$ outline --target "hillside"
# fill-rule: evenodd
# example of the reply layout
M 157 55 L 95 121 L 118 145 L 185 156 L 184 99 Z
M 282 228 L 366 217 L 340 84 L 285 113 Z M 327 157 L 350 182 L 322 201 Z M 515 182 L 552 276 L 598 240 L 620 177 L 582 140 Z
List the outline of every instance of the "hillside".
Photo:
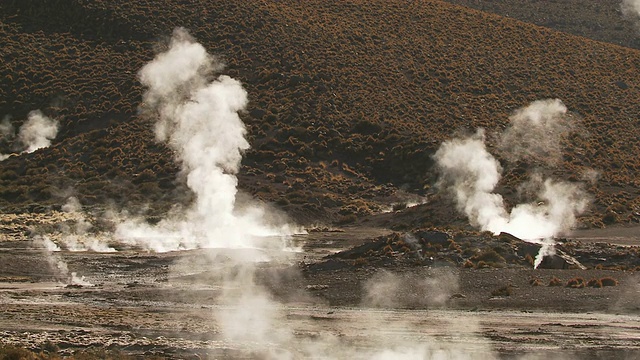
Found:
M 577 181 L 594 170 L 600 175 L 597 182 L 584 185 L 595 201 L 581 221 L 588 227 L 640 221 L 637 172 L 640 57 L 638 50 L 600 42 L 441 1 L 278 1 L 124 1 L 7 0 L 0 3 L 0 37 L 3 41 L 0 90 L 0 116 L 10 115 L 15 129 L 23 123 L 30 111 L 38 109 L 60 121 L 60 132 L 51 147 L 0 161 L 0 210 L 5 211 L 38 211 L 61 204 L 72 193 L 86 206 L 140 207 L 151 202 L 150 215 L 157 215 L 176 202 L 188 201 L 171 151 L 154 140 L 151 120 L 138 112 L 144 90 L 136 75 L 176 27 L 185 27 L 200 44 L 227 63 L 223 73 L 241 81 L 249 95 L 249 108 L 242 115 L 252 148 L 246 152 L 239 175 L 240 189 L 282 210 L 301 222 L 334 221 L 347 222 L 380 212 L 396 203 L 420 197 L 430 200 L 393 220 L 416 226 L 441 225 L 462 221 L 451 202 L 434 189 L 437 177 L 432 156 L 443 141 L 460 132 L 472 132 L 480 126 L 487 130 L 489 147 L 502 160 L 508 156 L 497 151 L 494 133 L 504 130 L 513 111 L 539 99 L 559 98 L 580 121 L 580 134 L 564 139 L 562 161 L 551 165 L 541 158 L 526 162 L 506 163 L 499 189 L 509 202 L 517 202 L 517 188 L 532 167 L 557 178 Z M 0 153 L 12 152 L 10 142 L 0 142 Z
M 638 23 L 638 15 L 624 14 L 622 4 L 626 1 L 618 0 L 603 0 L 597 1 L 585 0 L 546 1 L 530 0 L 446 0 L 450 3 L 461 5 L 485 12 L 489 12 L 541 26 L 592 39 L 632 48 L 640 49 L 640 41 Z

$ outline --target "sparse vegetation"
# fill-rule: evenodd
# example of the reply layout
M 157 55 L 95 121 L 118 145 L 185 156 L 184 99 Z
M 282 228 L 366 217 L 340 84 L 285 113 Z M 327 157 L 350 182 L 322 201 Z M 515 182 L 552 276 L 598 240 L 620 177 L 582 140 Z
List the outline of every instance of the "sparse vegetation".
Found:
M 590 279 L 587 283 L 586 285 L 587 287 L 600 288 L 603 286 L 602 283 L 603 282 L 599 279 Z
M 585 278 L 577 277 L 572 279 L 571 279 L 567 281 L 566 287 L 575 288 L 583 288 L 587 285 L 584 279 Z
M 420 196 L 435 183 L 431 155 L 464 115 L 471 120 L 467 126 L 492 128 L 505 121 L 507 112 L 528 102 L 520 94 L 555 95 L 576 107 L 570 110 L 585 114 L 582 127 L 595 136 L 571 138 L 558 176 L 579 174 L 585 167 L 602 169 L 602 178 L 591 189 L 595 197 L 593 215 L 582 217 L 582 223 L 600 227 L 606 223 L 638 222 L 634 209 L 640 196 L 631 155 L 640 138 L 635 130 L 611 121 L 604 126 L 601 119 L 615 119 L 626 105 L 638 99 L 637 74 L 625 73 L 634 55 L 624 48 L 592 43 L 481 13 L 470 13 L 445 3 L 424 3 L 420 7 L 398 6 L 390 13 L 385 2 L 364 2 L 353 6 L 312 1 L 305 19 L 314 24 L 329 19 L 346 31 L 292 32 L 298 39 L 285 48 L 278 40 L 280 19 L 301 17 L 294 2 L 287 2 L 264 17 L 258 15 L 266 4 L 252 0 L 240 4 L 216 3 L 214 13 L 226 14 L 237 22 L 207 21 L 198 13 L 208 7 L 198 0 L 165 7 L 163 2 L 75 2 L 62 10 L 53 0 L 36 9 L 29 3 L 12 0 L 3 2 L 3 11 L 13 21 L 0 31 L 6 50 L 22 62 L 10 61 L 0 71 L 5 86 L 0 94 L 0 114 L 19 119 L 37 107 L 65 123 L 52 147 L 27 156 L 16 156 L 0 163 L 0 207 L 25 207 L 34 201 L 51 204 L 57 200 L 39 189 L 64 188 L 68 183 L 101 182 L 145 183 L 164 180 L 160 189 L 125 187 L 134 197 L 113 186 L 79 187 L 77 196 L 95 204 L 125 197 L 143 201 L 150 190 L 167 196 L 152 196 L 169 204 L 176 201 L 169 190 L 179 169 L 170 151 L 155 142 L 152 127 L 144 111 L 138 112 L 142 90 L 134 74 L 154 55 L 147 43 L 172 30 L 172 12 L 181 12 L 180 25 L 192 30 L 205 47 L 224 52 L 229 74 L 243 80 L 252 97 L 250 108 L 243 115 L 252 147 L 244 158 L 240 187 L 268 202 L 282 206 L 293 218 L 321 217 L 341 222 L 349 220 L 335 215 L 344 208 L 343 216 L 372 214 L 380 207 L 379 199 L 393 194 L 401 187 Z M 448 225 L 458 220 L 456 210 L 436 196 L 409 223 L 394 226 Z M 543 44 L 549 54 L 564 54 L 557 67 L 535 66 L 522 62 L 511 63 L 520 75 L 516 77 L 500 68 L 504 62 L 484 63 L 487 51 L 499 57 L 517 53 L 517 59 L 538 58 L 537 44 Z M 390 31 L 375 19 L 390 15 L 408 22 L 382 51 L 369 51 L 383 46 L 377 34 Z M 384 84 L 374 80 L 398 76 L 396 47 L 407 53 L 403 80 Z M 505 188 L 516 188 L 526 172 L 509 168 L 504 173 Z M 472 40 L 475 50 L 461 54 L 454 49 Z M 408 211 L 403 202 L 392 198 L 396 210 Z M 489 32 L 473 24 L 486 24 L 489 18 L 493 24 Z M 333 55 L 328 62 L 318 49 L 326 49 Z M 360 18 L 357 28 L 345 20 L 349 18 Z M 496 35 L 503 32 L 511 35 L 497 42 Z M 609 54 L 600 56 L 585 58 L 584 53 Z M 273 191 L 258 191 L 267 182 Z M 319 21 L 314 20 L 315 11 L 324 14 Z M 375 77 L 362 76 L 377 68 Z M 327 195 L 330 201 L 313 204 Z M 424 16 L 434 19 L 427 27 Z M 350 54 L 361 54 L 354 63 Z M 305 190 L 290 198 L 287 193 Z M 424 52 L 436 46 L 440 52 Z M 430 121 L 432 114 L 438 114 L 437 121 Z M 225 34 L 235 34 L 232 42 Z M 443 48 L 440 43 L 457 45 Z M 581 49 L 566 54 L 566 49 Z
M 248 110 L 240 112 L 251 148 L 244 153 L 238 181 L 241 192 L 285 211 L 296 221 L 354 228 L 364 224 L 396 231 L 325 258 L 331 272 L 352 271 L 349 275 L 330 277 L 351 292 L 354 283 L 377 267 L 422 271 L 445 270 L 468 276 L 493 276 L 473 283 L 485 304 L 489 290 L 494 297 L 511 297 L 531 273 L 530 286 L 542 286 L 547 273 L 531 271 L 536 251 L 524 248 L 518 239 L 472 230 L 448 197 L 436 189 L 438 175 L 431 157 L 441 143 L 457 132 L 485 128 L 489 134 L 506 126 L 509 113 L 535 99 L 559 97 L 580 120 L 580 134 L 567 138 L 561 162 L 550 171 L 555 177 L 584 182 L 593 199 L 590 211 L 579 219 L 581 228 L 640 223 L 640 181 L 637 176 L 640 127 L 634 126 L 640 79 L 637 51 L 573 36 L 438 1 L 409 2 L 377 1 L 217 1 L 123 1 L 3 0 L 0 33 L 7 56 L 0 67 L 0 119 L 9 114 L 16 126 L 28 111 L 40 108 L 64 124 L 53 146 L 28 155 L 13 156 L 0 162 L 0 208 L 3 213 L 45 213 L 60 208 L 62 194 L 72 191 L 85 207 L 102 211 L 106 205 L 148 207 L 147 219 L 156 224 L 169 209 L 192 200 L 180 170 L 180 160 L 166 147 L 156 142 L 148 103 L 141 103 L 143 91 L 137 72 L 159 50 L 150 44 L 170 33 L 175 26 L 185 26 L 209 52 L 224 59 L 227 67 L 220 72 L 241 81 L 251 100 Z M 555 248 L 596 270 L 627 271 L 640 269 L 639 248 L 572 242 L 569 238 Z M 130 359 L 117 352 L 85 351 L 70 355 L 69 344 L 49 342 L 26 349 L 0 346 L 0 359 L 58 359 L 63 357 L 71 359 Z M 592 289 L 574 292 L 571 288 L 617 286 L 618 279 L 568 269 L 570 275 L 552 276 L 547 285 L 559 288 L 521 289 L 540 296 L 572 293 L 574 299 L 599 292 Z M 505 166 L 499 189 L 507 205 L 515 202 L 530 169 L 544 167 L 544 158 Z M 142 272 L 163 269 L 166 282 L 169 253 L 158 266 L 142 267 L 146 256 L 128 256 L 124 268 Z M 133 325 L 114 318 L 97 320 L 85 328 L 117 332 Z M 3 218 L 11 232 L 25 238 L 38 230 L 30 223 L 11 223 Z M 135 335 L 154 336 L 166 333 L 168 326 L 156 333 L 150 319 Z M 128 299 L 165 294 L 139 285 Z M 70 284 L 55 297 L 81 296 L 82 285 Z M 34 278 L 11 275 L 0 278 L 18 288 Z M 568 0 L 542 6 L 572 12 L 577 3 Z M 478 301 L 469 287 L 461 285 L 459 303 Z M 503 273 L 525 269 L 525 275 L 507 286 Z M 598 30 L 604 22 L 575 19 L 580 26 Z M 510 13 L 522 15 L 530 4 L 540 7 L 539 1 L 525 1 Z M 323 282 L 310 288 L 316 294 L 335 291 Z M 598 168 L 600 179 L 592 184 L 584 173 Z M 0 153 L 13 152 L 8 142 L 0 138 Z M 465 1 L 499 7 L 507 1 Z M 59 314 L 42 314 L 43 321 L 53 324 Z M 425 200 L 419 206 L 407 207 L 406 198 Z M 79 256 L 73 256 L 70 269 L 80 268 Z M 28 294 L 10 292 L 13 302 Z M 201 288 L 195 296 L 208 296 L 210 290 Z M 621 29 L 632 28 L 615 15 Z M 622 291 L 623 287 L 603 290 L 599 294 Z M 491 301 L 502 304 L 524 297 Z M 104 303 L 111 304 L 115 296 L 112 291 Z M 553 16 L 542 20 L 562 25 Z M 615 274 L 625 286 L 626 274 Z M 64 329 L 75 327 L 76 322 L 68 321 Z
M 542 286 L 543 284 L 542 280 L 540 278 L 536 277 L 533 277 L 529 279 L 529 284 L 533 286 Z
M 554 276 L 549 280 L 548 286 L 552 287 L 555 286 L 562 286 L 562 282 L 558 277 Z

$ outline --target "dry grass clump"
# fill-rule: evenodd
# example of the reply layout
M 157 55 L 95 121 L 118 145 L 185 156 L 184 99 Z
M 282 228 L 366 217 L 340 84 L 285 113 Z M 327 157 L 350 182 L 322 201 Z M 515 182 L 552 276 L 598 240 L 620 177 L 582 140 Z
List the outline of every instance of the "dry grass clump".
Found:
M 542 280 L 540 278 L 536 277 L 533 277 L 529 279 L 529 284 L 533 286 L 542 286 L 543 284 Z
M 587 287 L 600 288 L 603 286 L 602 283 L 603 282 L 599 279 L 593 278 L 588 281 L 586 285 Z
M 501 268 L 506 266 L 506 260 L 499 254 L 493 249 L 485 249 L 468 259 L 471 261 L 476 263 L 475 268 Z
M 571 279 L 567 282 L 566 287 L 575 288 L 584 288 L 586 285 L 585 279 L 580 277 L 576 277 L 576 278 Z
M 549 280 L 548 286 L 552 287 L 555 286 L 562 286 L 562 282 L 558 277 L 554 276 Z
M 527 253 L 525 256 L 525 261 L 532 266 L 534 265 L 535 261 L 535 260 L 531 255 Z
M 368 260 L 367 259 L 363 257 L 359 257 L 353 261 L 353 265 L 357 267 L 359 267 L 364 266 L 368 264 Z

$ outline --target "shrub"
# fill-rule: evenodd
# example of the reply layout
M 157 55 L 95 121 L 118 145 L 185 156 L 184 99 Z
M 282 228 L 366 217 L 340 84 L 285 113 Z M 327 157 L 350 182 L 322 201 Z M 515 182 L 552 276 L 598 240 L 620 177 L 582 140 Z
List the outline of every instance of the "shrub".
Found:
M 555 276 L 550 279 L 548 286 L 561 286 L 562 284 L 561 280 Z
M 0 359 L 7 360 L 34 360 L 39 358 L 33 353 L 25 349 L 11 346 L 0 346 Z
M 584 279 L 580 277 L 576 277 L 576 278 L 571 279 L 567 282 L 566 287 L 577 288 L 584 288 L 586 285 L 586 283 Z
M 475 267 L 478 269 L 487 268 L 503 268 L 506 266 L 506 262 L 497 262 L 480 260 L 476 263 Z
M 528 263 L 532 266 L 533 266 L 535 261 L 533 257 L 529 254 L 526 254 L 525 258 L 524 258 L 527 263 Z
M 589 287 L 600 288 L 603 286 L 601 280 L 599 279 L 597 279 L 593 278 L 595 279 L 591 279 L 588 281 L 586 286 Z
M 486 249 L 481 252 L 471 257 L 472 262 L 473 261 L 483 261 L 487 263 L 506 263 L 506 260 L 499 254 L 493 249 Z
M 602 286 L 616 286 L 618 285 L 618 281 L 615 279 L 611 277 L 604 277 L 600 279 L 600 281 L 602 284 Z
M 529 284 L 533 286 L 542 286 L 543 283 L 542 283 L 541 279 L 536 277 L 533 277 L 529 279 Z

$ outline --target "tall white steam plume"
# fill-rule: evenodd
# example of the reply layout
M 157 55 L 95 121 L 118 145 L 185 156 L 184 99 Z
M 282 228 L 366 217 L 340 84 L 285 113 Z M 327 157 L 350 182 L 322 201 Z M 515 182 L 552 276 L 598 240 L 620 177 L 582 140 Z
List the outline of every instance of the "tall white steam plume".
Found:
M 17 142 L 14 147 L 22 153 L 31 153 L 41 148 L 49 147 L 52 141 L 57 135 L 59 127 L 58 121 L 45 116 L 39 109 L 29 112 L 27 120 L 20 128 L 17 135 Z M 14 128 L 7 117 L 0 124 L 0 136 L 7 138 L 11 138 L 15 137 Z M 0 154 L 0 161 L 9 157 L 10 155 Z
M 576 223 L 576 216 L 585 211 L 589 203 L 589 198 L 580 185 L 543 178 L 535 173 L 526 186 L 538 196 L 535 202 L 518 204 L 509 211 L 501 195 L 494 192 L 501 177 L 502 168 L 499 162 L 486 150 L 484 130 L 480 128 L 475 135 L 462 139 L 454 139 L 444 142 L 434 156 L 441 174 L 440 186 L 449 190 L 454 196 L 459 210 L 465 214 L 473 226 L 495 233 L 507 232 L 525 240 L 537 242 L 557 236 L 571 229 Z M 529 106 L 517 111 L 511 119 L 512 125 L 505 133 L 502 139 L 502 145 L 515 150 L 513 153 L 514 159 L 533 154 L 550 154 L 558 151 L 560 132 L 569 128 L 565 121 L 566 107 L 558 100 L 546 100 L 533 103 Z M 516 142 L 531 135 L 536 141 Z
M 190 36 L 186 30 L 179 28 L 174 31 L 168 50 L 156 56 L 154 60 L 144 66 L 139 73 L 140 80 L 147 90 L 144 96 L 145 105 L 152 109 L 157 119 L 155 130 L 157 140 L 167 143 L 175 152 L 176 159 L 180 162 L 188 186 L 195 194 L 195 203 L 183 213 L 151 226 L 142 221 L 126 221 L 118 227 L 116 235 L 123 241 L 158 251 L 166 251 L 202 247 L 235 247 L 252 246 L 252 236 L 276 235 L 291 232 L 286 226 L 274 227 L 266 223 L 263 208 L 256 206 L 248 207 L 240 213 L 236 207 L 237 176 L 243 151 L 250 147 L 245 137 L 246 129 L 238 114 L 245 109 L 248 101 L 246 92 L 239 81 L 225 75 L 214 78 L 214 73 L 222 69 L 223 65 Z

